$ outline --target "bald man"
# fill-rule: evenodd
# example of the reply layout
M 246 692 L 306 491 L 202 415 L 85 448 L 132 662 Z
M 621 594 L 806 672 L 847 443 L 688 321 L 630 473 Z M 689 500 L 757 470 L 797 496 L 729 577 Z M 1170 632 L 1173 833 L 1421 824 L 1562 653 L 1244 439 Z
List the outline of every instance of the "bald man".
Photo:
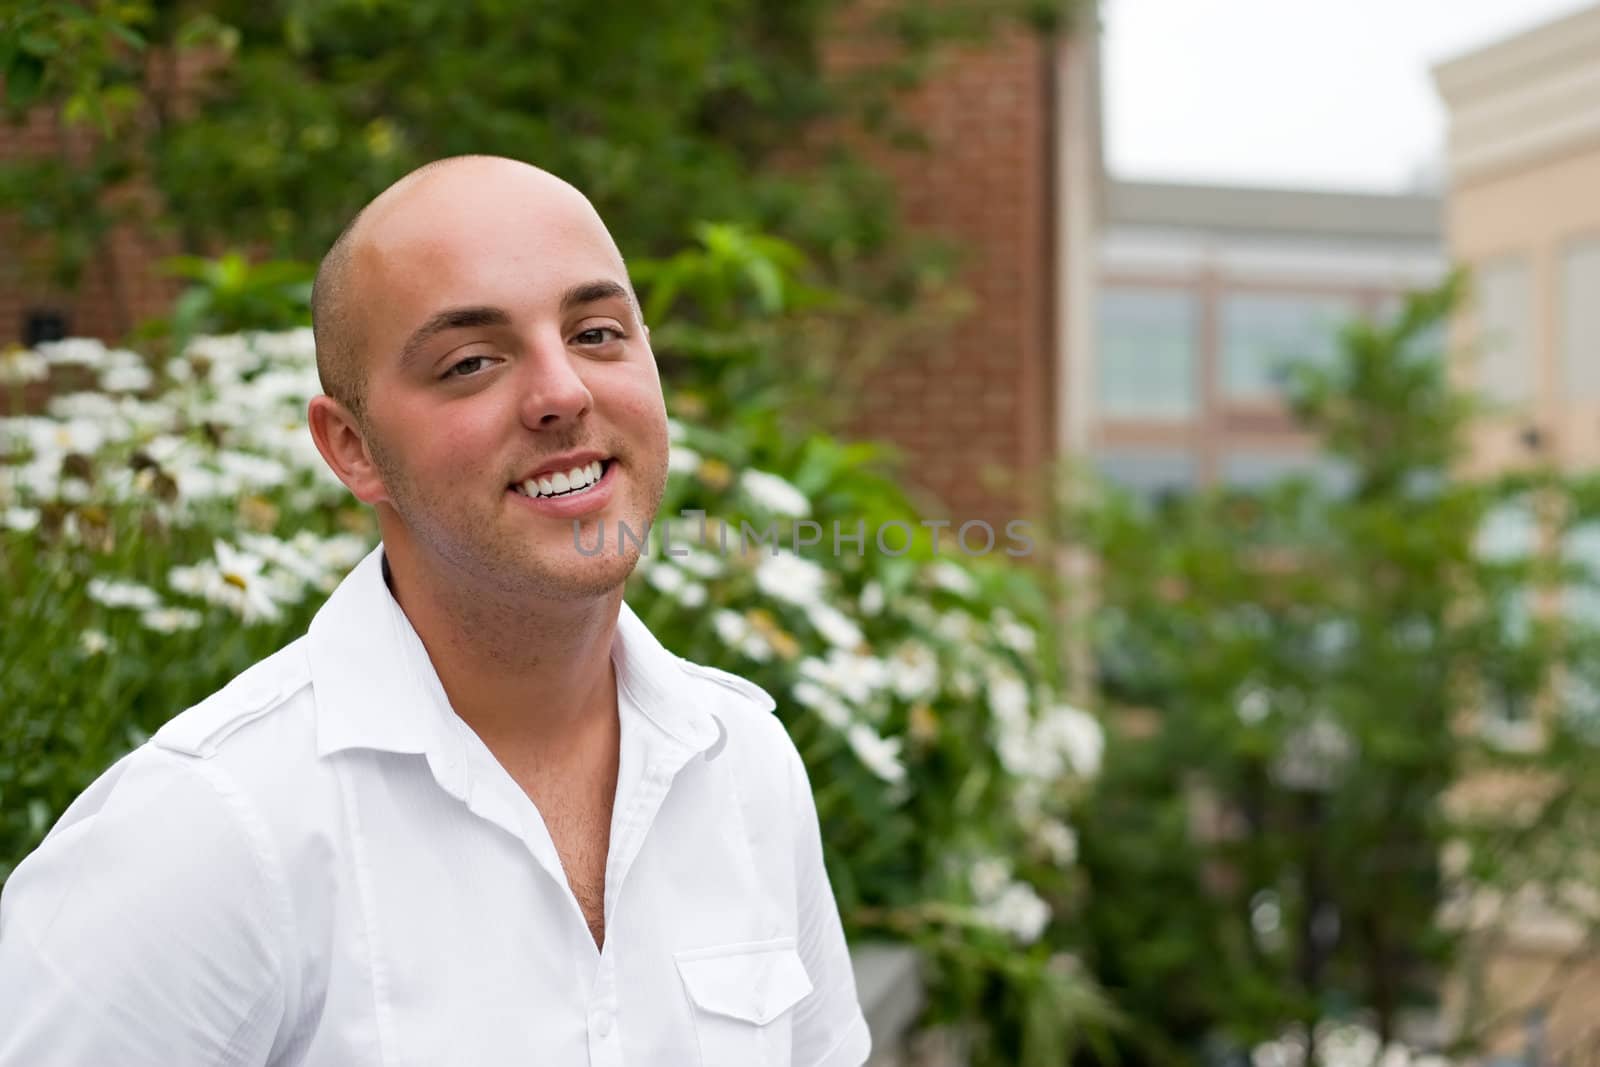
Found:
M 9 1067 L 656 1065 L 857 1067 L 870 1051 L 804 770 L 765 693 L 745 680 L 678 659 L 657 642 L 621 599 L 639 547 L 582 553 L 604 526 L 643 530 L 662 500 L 668 454 L 666 413 L 653 354 L 621 256 L 598 215 L 578 190 L 538 169 L 502 158 L 466 157 L 432 164 L 403 179 L 365 207 L 328 253 L 314 287 L 314 325 L 324 394 L 310 402 L 311 434 L 331 469 L 377 516 L 383 543 L 340 584 L 303 636 L 173 720 L 94 782 L 11 877 L 0 900 L 0 1066 Z

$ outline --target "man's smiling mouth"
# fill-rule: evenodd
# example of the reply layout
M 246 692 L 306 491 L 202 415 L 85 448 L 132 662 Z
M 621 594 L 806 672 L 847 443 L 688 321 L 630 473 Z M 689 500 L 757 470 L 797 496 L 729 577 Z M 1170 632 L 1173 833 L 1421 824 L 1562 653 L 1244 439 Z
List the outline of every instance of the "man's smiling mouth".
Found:
M 522 495 L 537 499 L 551 499 L 582 495 L 591 491 L 599 482 L 613 460 L 598 460 L 560 472 L 544 475 L 515 484 L 511 488 Z

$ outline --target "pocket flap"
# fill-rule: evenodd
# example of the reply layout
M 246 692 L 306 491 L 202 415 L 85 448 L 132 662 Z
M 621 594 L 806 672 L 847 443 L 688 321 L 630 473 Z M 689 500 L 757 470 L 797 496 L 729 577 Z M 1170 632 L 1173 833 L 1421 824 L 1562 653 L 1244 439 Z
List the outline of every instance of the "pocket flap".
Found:
M 691 999 L 701 1011 L 763 1025 L 789 1010 L 814 988 L 791 938 L 770 942 L 759 942 L 679 952 L 674 958 Z

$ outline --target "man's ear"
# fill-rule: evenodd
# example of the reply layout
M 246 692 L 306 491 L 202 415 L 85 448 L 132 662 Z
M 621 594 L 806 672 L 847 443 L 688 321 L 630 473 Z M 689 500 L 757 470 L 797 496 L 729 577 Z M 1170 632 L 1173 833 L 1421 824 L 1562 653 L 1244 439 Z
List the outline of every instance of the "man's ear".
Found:
M 313 439 L 322 457 L 339 480 L 363 503 L 374 504 L 387 499 L 388 495 L 377 467 L 373 461 L 360 425 L 352 414 L 340 403 L 327 395 L 319 395 L 311 399 L 308 410 L 308 421 Z

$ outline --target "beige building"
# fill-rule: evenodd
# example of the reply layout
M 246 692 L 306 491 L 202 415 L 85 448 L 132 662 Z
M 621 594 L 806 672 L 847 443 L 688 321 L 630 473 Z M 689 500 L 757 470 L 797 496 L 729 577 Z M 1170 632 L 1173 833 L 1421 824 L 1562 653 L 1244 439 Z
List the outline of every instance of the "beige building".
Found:
M 1475 460 L 1480 469 L 1499 469 L 1538 454 L 1574 468 L 1600 463 L 1600 5 L 1440 65 L 1433 74 L 1449 112 L 1447 230 L 1451 258 L 1474 270 L 1477 297 L 1458 325 L 1465 356 L 1456 368 L 1462 381 L 1496 404 L 1502 414 L 1476 441 Z
M 1446 232 L 1450 257 L 1473 271 L 1475 293 L 1454 326 L 1452 374 L 1494 407 L 1472 440 L 1472 473 L 1485 474 L 1547 460 L 1571 471 L 1600 465 L 1600 6 L 1595 6 L 1439 65 L 1433 75 L 1449 114 Z M 1484 1005 L 1493 1005 L 1493 1050 L 1522 1062 L 1600 1064 L 1600 957 L 1571 916 L 1534 900 L 1511 907 L 1484 907 L 1480 918 L 1507 924 L 1486 956 L 1479 1001 L 1457 989 L 1454 1023 L 1472 1031 L 1486 1024 Z M 1494 516 L 1484 534 L 1487 551 L 1532 551 L 1540 541 L 1531 511 Z M 1538 728 L 1526 711 L 1489 708 L 1486 725 L 1537 744 Z M 1600 562 L 1600 538 L 1573 538 L 1566 552 Z M 1595 605 L 1573 601 L 1566 609 L 1591 614 Z M 1582 899 L 1591 908 L 1594 886 L 1578 886 Z
M 1336 355 L 1337 329 L 1343 321 L 1392 313 L 1405 291 L 1435 285 L 1445 273 L 1438 197 L 1111 181 L 1105 186 L 1100 250 L 1098 308 L 1089 438 L 1094 463 L 1109 480 L 1150 496 L 1220 483 L 1251 487 L 1303 472 L 1336 484 L 1344 477 L 1295 426 L 1284 402 L 1285 366 L 1296 361 L 1327 362 Z

